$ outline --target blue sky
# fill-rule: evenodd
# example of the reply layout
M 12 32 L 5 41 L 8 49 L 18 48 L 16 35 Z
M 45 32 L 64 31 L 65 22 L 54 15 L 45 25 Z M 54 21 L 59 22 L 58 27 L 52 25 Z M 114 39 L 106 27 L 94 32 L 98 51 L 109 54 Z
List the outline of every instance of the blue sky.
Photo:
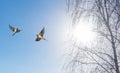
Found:
M 62 52 L 61 48 L 63 49 L 62 45 L 64 44 L 64 40 L 63 40 L 65 35 L 64 34 L 65 26 L 67 23 L 66 13 L 65 6 L 65 0 L 0 0 L 0 29 L 1 27 L 0 32 L 0 73 L 60 73 L 61 61 L 62 54 L 60 53 Z M 35 43 L 36 33 L 37 35 L 44 26 L 46 30 L 44 37 L 49 41 L 40 40 L 42 41 L 36 42 Z M 15 27 L 17 27 L 22 30 L 19 34 L 18 32 L 15 36 L 12 36 L 12 32 L 9 28 L 8 25 L 10 24 Z

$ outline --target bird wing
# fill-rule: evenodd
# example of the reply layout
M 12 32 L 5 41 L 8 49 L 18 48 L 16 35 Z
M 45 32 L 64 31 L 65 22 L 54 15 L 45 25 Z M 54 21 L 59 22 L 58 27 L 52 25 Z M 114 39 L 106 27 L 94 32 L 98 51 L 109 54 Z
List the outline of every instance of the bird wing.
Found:
M 17 29 L 17 32 L 20 32 L 22 30 Z
M 43 28 L 39 34 L 39 35 L 43 36 L 45 32 L 45 28 L 43 26 Z
M 15 29 L 13 26 L 9 25 L 9 27 L 13 32 Z

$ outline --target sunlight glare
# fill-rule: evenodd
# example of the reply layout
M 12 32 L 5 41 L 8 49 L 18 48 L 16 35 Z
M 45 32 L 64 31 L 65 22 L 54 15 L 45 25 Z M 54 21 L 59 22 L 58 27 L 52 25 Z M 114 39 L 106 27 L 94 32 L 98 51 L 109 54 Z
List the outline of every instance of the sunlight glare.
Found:
M 84 20 L 83 20 L 79 22 L 78 25 L 73 28 L 73 32 L 72 35 L 74 40 L 80 43 L 84 44 L 88 44 L 92 42 L 95 38 L 96 36 L 95 32 L 93 32 L 93 29 L 92 22 L 88 21 L 90 22 L 88 22 Z

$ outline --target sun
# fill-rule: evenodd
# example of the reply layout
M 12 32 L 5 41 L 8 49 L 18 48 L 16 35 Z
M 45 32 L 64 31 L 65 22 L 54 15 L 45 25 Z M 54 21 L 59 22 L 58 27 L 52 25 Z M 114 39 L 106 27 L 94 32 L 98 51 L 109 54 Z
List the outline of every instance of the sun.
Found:
M 76 42 L 84 44 L 84 45 L 89 44 L 94 40 L 96 36 L 95 32 L 93 32 L 93 28 L 92 21 L 88 21 L 90 22 L 83 20 L 81 20 L 73 29 L 72 36 L 73 38 Z

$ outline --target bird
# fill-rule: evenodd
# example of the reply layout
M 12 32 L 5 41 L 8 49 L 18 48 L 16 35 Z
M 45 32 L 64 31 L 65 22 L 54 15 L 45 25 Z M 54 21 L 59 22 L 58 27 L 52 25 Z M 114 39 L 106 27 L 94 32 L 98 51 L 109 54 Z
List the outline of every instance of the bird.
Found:
M 41 39 L 46 40 L 43 36 L 44 36 L 45 30 L 44 26 L 43 29 L 39 32 L 41 33 L 37 34 L 37 37 L 35 41 L 40 41 Z
M 17 33 L 21 31 L 21 30 L 10 25 L 9 24 L 9 28 L 13 31 L 12 37 L 13 36 Z

